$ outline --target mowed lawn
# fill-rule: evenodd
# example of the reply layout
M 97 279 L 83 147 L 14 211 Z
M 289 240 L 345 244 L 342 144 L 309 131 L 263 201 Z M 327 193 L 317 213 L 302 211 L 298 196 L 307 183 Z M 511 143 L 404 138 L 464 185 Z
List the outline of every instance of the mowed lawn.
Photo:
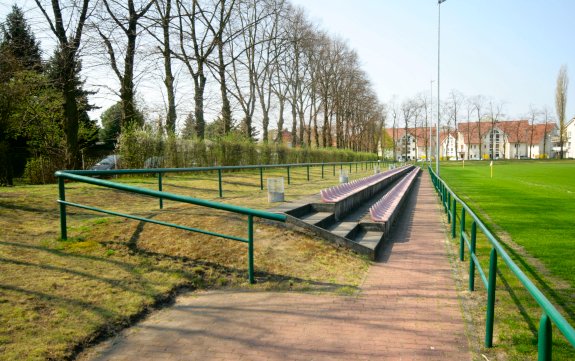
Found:
M 570 282 L 571 286 L 575 287 L 575 161 L 500 161 L 494 162 L 492 179 L 490 175 L 489 162 L 467 162 L 463 168 L 460 162 L 443 164 L 441 175 L 453 190 L 469 204 L 498 233 L 502 231 L 508 234 L 515 243 L 525 248 L 528 253 L 538 259 L 555 275 Z
M 57 202 L 57 184 L 47 185 L 0 188 L 0 360 L 70 360 L 85 348 L 135 322 L 150 310 L 169 302 L 180 289 L 238 288 L 251 291 L 268 290 L 311 292 L 333 292 L 344 295 L 355 293 L 370 264 L 367 259 L 323 240 L 255 219 L 255 266 L 256 286 L 247 283 L 247 247 L 242 243 L 69 207 L 68 241 L 59 240 L 59 218 Z M 163 210 L 158 210 L 158 200 L 73 182 L 66 184 L 67 200 L 74 202 L 241 237 L 246 237 L 246 217 L 231 213 L 166 201 Z M 217 175 L 206 173 L 190 175 L 169 175 L 164 177 L 164 191 L 259 209 L 268 208 L 267 193 L 259 189 L 259 171 L 224 173 L 224 199 L 218 199 Z M 292 200 L 338 183 L 332 168 L 322 180 L 320 168 L 313 168 L 308 182 L 305 168 L 292 169 L 291 185 L 286 185 L 286 200 Z M 111 179 L 111 180 L 152 189 L 157 187 L 156 177 Z M 373 174 L 373 170 L 360 169 L 349 174 L 353 179 Z M 285 176 L 285 170 L 267 171 L 265 176 Z
M 441 176 L 459 197 L 463 199 L 502 242 L 510 256 L 552 303 L 556 305 L 571 325 L 575 324 L 575 161 L 500 161 L 494 162 L 492 179 L 488 161 L 465 162 L 465 166 L 460 162 L 442 162 Z M 537 358 L 537 332 L 542 310 L 508 267 L 498 262 L 494 340 L 494 348 L 481 350 L 494 359 L 523 360 Z M 476 274 L 476 291 L 468 296 L 478 306 L 472 311 L 477 327 L 477 338 L 482 340 L 485 321 L 485 289 Z M 575 360 L 575 350 L 561 335 L 555 326 L 553 332 L 553 360 Z M 490 246 L 482 233 L 478 234 L 477 253 L 484 270 L 488 270 Z M 460 263 L 462 268 L 467 269 L 468 253 L 466 249 L 465 262 Z M 453 241 L 458 249 L 459 236 Z M 466 228 L 469 233 L 470 221 Z

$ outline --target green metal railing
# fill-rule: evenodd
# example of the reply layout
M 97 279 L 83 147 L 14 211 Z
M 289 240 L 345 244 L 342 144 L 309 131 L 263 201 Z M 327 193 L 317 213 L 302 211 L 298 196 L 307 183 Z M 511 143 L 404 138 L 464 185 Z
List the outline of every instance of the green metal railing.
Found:
M 459 260 L 464 262 L 465 250 L 466 245 L 469 252 L 469 291 L 475 291 L 475 271 L 477 270 L 487 290 L 486 326 L 484 343 L 486 347 L 492 347 L 495 310 L 496 280 L 498 258 L 500 257 L 542 309 L 538 333 L 538 361 L 548 361 L 552 359 L 552 322 L 557 327 L 571 345 L 575 348 L 575 330 L 543 294 L 514 262 L 504 249 L 502 245 L 466 203 L 462 201 L 432 169 L 428 168 L 432 181 L 447 215 L 448 221 L 451 225 L 451 237 L 456 238 L 457 204 L 461 209 L 459 235 L 460 246 L 459 251 Z M 483 269 L 476 254 L 476 243 L 478 229 L 483 233 L 491 245 L 489 269 L 487 276 Z M 467 221 L 471 221 L 470 232 L 466 231 L 465 226 Z
M 61 235 L 61 239 L 67 239 L 67 206 L 80 208 L 116 216 L 118 216 L 161 225 L 236 241 L 247 243 L 248 247 L 248 277 L 251 284 L 255 283 L 254 276 L 254 245 L 253 218 L 257 217 L 276 221 L 285 222 L 287 216 L 268 212 L 232 205 L 164 192 L 162 190 L 161 174 L 159 177 L 159 191 L 145 189 L 117 183 L 105 180 L 92 178 L 78 173 L 81 171 L 59 171 L 54 174 L 58 178 L 59 194 L 60 221 Z M 160 202 L 164 199 L 217 209 L 245 215 L 247 215 L 247 238 L 238 237 L 185 226 L 156 220 L 134 215 L 111 211 L 81 204 L 66 201 L 66 197 L 65 180 L 70 180 L 147 196 L 158 198 Z M 129 173 L 141 173 L 139 172 L 133 172 L 123 171 L 124 174 Z M 151 172 L 147 169 L 145 173 Z
M 237 170 L 259 170 L 260 190 L 264 190 L 264 170 L 283 168 L 286 170 L 287 184 L 291 184 L 291 170 L 295 168 L 306 168 L 306 173 L 307 181 L 310 181 L 310 168 L 317 167 L 321 167 L 321 178 L 324 179 L 325 175 L 325 168 L 333 168 L 333 176 L 335 176 L 337 166 L 342 171 L 344 166 L 349 167 L 349 172 L 352 173 L 352 167 L 354 164 L 357 172 L 360 165 L 361 170 L 373 169 L 377 166 L 386 166 L 394 162 L 386 162 L 374 160 L 375 161 L 347 162 L 312 163 L 276 164 L 278 165 L 256 165 L 234 166 L 201 167 L 185 168 L 161 168 L 139 169 L 99 170 L 66 170 L 64 173 L 88 176 L 105 176 L 122 175 L 145 174 L 157 174 L 158 184 L 158 190 L 162 192 L 163 182 L 163 175 L 167 173 L 182 173 L 205 172 L 217 172 L 218 182 L 218 193 L 220 198 L 223 198 L 223 172 Z M 160 209 L 163 208 L 163 199 L 159 198 Z

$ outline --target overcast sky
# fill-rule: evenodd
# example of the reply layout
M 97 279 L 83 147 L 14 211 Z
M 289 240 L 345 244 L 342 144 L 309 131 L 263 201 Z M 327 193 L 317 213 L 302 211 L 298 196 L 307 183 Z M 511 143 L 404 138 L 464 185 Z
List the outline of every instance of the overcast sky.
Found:
M 556 77 L 561 65 L 566 63 L 571 81 L 567 105 L 567 116 L 575 117 L 575 28 L 573 22 L 575 0 L 448 0 L 441 4 L 441 68 L 440 81 L 441 97 L 445 98 L 451 89 L 456 89 L 468 96 L 480 94 L 504 102 L 504 110 L 507 117 L 516 118 L 528 112 L 530 104 L 539 107 L 547 105 L 554 111 L 554 97 Z M 348 40 L 349 45 L 358 52 L 365 69 L 381 99 L 386 101 L 396 94 L 399 101 L 423 91 L 430 92 L 431 80 L 435 80 L 433 92 L 436 100 L 437 84 L 438 6 L 435 0 L 291 0 L 306 9 L 311 19 L 333 34 Z
M 539 107 L 548 106 L 554 114 L 554 97 L 556 77 L 561 65 L 566 63 L 571 81 L 567 105 L 568 118 L 575 116 L 575 29 L 572 18 L 575 13 L 575 0 L 447 0 L 441 6 L 441 96 L 444 100 L 451 89 L 457 89 L 467 96 L 482 95 L 504 103 L 504 113 L 509 118 L 517 118 L 528 113 L 530 104 Z M 435 0 L 290 0 L 295 4 L 303 7 L 312 21 L 333 35 L 347 40 L 350 47 L 357 51 L 366 72 L 383 102 L 387 102 L 395 96 L 398 102 L 424 91 L 429 93 L 432 79 L 435 102 L 437 98 L 437 46 L 438 6 Z M 105 108 L 117 101 L 116 96 L 102 90 L 93 101 Z M 4 19 L 14 0 L 0 0 L 0 19 Z M 49 32 L 41 31 L 35 35 L 41 40 L 44 51 L 48 56 Z M 27 12 L 35 31 L 42 18 L 32 12 Z M 35 8 L 33 0 L 17 0 L 18 4 L 25 9 Z M 95 80 L 88 78 L 88 84 L 96 84 Z M 190 94 L 183 93 L 182 98 L 191 98 Z M 143 86 L 139 93 L 148 91 Z

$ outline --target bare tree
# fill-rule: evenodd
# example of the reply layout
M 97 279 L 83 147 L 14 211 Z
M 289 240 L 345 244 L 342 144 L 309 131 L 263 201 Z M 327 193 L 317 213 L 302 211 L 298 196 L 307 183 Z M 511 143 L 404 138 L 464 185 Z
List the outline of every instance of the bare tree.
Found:
M 465 101 L 466 107 L 467 118 L 466 133 L 466 138 L 467 150 L 467 158 L 469 161 L 472 147 L 471 141 L 472 139 L 472 131 L 474 131 L 474 129 L 472 129 L 471 114 L 473 113 L 474 107 L 473 101 L 469 99 L 467 99 L 466 103 Z M 479 154 L 481 154 L 481 149 L 479 149 Z M 478 124 L 477 122 L 476 125 Z
M 458 137 L 457 135 L 459 119 L 459 115 L 460 109 L 463 103 L 465 98 L 464 98 L 463 94 L 456 90 L 452 90 L 449 95 L 448 100 L 448 115 L 450 122 L 453 122 L 455 133 L 455 156 L 457 161 L 459 159 L 458 152 L 459 151 L 458 146 Z
M 392 131 L 393 153 L 393 157 L 395 162 L 397 159 L 397 149 L 398 139 L 397 141 L 398 133 L 398 126 L 399 114 L 397 104 L 393 101 L 392 101 L 390 106 L 390 110 L 392 121 Z
M 162 34 L 156 34 L 152 26 L 145 28 L 148 32 L 159 44 L 158 49 L 162 56 L 164 67 L 164 76 L 163 80 L 166 90 L 167 100 L 166 123 L 165 127 L 168 134 L 174 134 L 176 130 L 177 110 L 176 112 L 175 79 L 172 61 L 173 53 L 171 45 L 172 19 L 172 0 L 155 0 L 155 13 L 149 16 L 149 20 L 156 26 L 160 28 Z
M 134 73 L 135 67 L 136 45 L 137 38 L 139 34 L 138 28 L 141 19 L 148 11 L 155 2 L 155 0 L 145 1 L 139 4 L 135 4 L 133 0 L 128 0 L 126 5 L 124 1 L 112 0 L 102 0 L 106 11 L 113 24 L 108 30 L 104 30 L 108 19 L 104 18 L 103 23 L 95 24 L 98 33 L 102 39 L 108 53 L 111 68 L 117 77 L 120 83 L 120 96 L 122 107 L 122 113 L 121 124 L 123 128 L 135 124 L 138 119 L 134 100 L 135 96 Z M 125 36 L 126 40 L 125 47 L 122 46 L 114 34 L 118 28 Z M 116 53 L 124 53 L 123 65 L 124 69 L 121 72 Z M 122 47 L 120 51 L 116 47 Z M 138 10 L 136 5 L 140 5 Z
M 557 78 L 555 96 L 555 107 L 559 125 L 559 131 L 560 159 L 563 159 L 564 155 L 564 144 L 566 135 L 565 113 L 567 98 L 568 82 L 567 67 L 566 65 L 562 65 L 559 71 Z
M 35 0 L 36 4 L 46 19 L 51 30 L 56 37 L 58 44 L 58 49 L 56 53 L 60 58 L 61 69 L 58 75 L 57 85 L 63 96 L 64 102 L 64 129 L 66 144 L 66 164 L 69 169 L 77 169 L 80 163 L 78 142 L 79 120 L 79 111 L 76 96 L 76 70 L 78 66 L 78 58 L 84 26 L 87 20 L 90 1 L 84 0 L 78 2 L 64 0 L 64 8 L 60 0 L 51 0 L 49 5 L 42 0 Z M 70 13 L 65 13 L 68 9 Z M 70 29 L 70 34 L 66 33 Z M 51 16 L 48 11 L 52 12 Z
M 478 135 L 479 159 L 483 159 L 482 140 L 482 135 L 483 137 L 481 126 L 481 120 L 483 116 L 482 110 L 484 106 L 485 100 L 483 96 L 479 95 L 476 95 L 472 100 L 473 105 L 477 116 L 477 129 Z
M 536 108 L 532 105 L 530 105 L 529 116 L 529 150 L 528 154 L 529 158 L 532 158 L 532 151 L 534 138 L 535 128 L 535 123 L 536 125 L 538 119 L 541 114 L 541 111 Z
M 402 103 L 401 108 L 404 126 L 404 135 L 403 139 L 404 143 L 404 161 L 407 161 L 408 157 L 409 149 L 409 135 L 410 137 L 409 131 L 409 127 L 413 117 L 414 117 L 417 108 L 417 104 L 411 99 L 407 99 Z
M 552 113 L 546 105 L 543 110 L 543 117 L 544 127 L 543 138 L 544 136 L 543 143 L 543 152 L 545 157 L 548 158 L 549 156 L 550 155 L 546 154 L 547 150 L 547 140 L 548 136 L 547 135 L 548 131 L 548 127 L 551 121 L 550 113 Z
M 196 134 L 198 138 L 203 139 L 205 134 L 204 96 L 207 79 L 206 72 L 208 64 L 209 58 L 218 45 L 218 38 L 210 28 L 212 23 L 219 12 L 220 7 L 224 4 L 220 2 L 213 3 L 211 8 L 203 8 L 200 4 L 198 0 L 191 0 L 191 6 L 182 0 L 176 0 L 178 21 L 177 26 L 179 37 L 179 52 L 173 55 L 183 63 L 192 77 L 194 85 L 194 101 L 195 105 L 194 112 L 196 124 Z

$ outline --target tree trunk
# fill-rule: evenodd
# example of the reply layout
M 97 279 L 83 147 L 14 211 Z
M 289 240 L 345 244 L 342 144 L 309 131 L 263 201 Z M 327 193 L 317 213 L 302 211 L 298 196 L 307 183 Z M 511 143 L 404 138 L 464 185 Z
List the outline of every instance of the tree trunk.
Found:
M 177 117 L 175 101 L 174 78 L 172 69 L 170 39 L 170 28 L 171 6 L 171 0 L 166 0 L 166 8 L 165 13 L 162 19 L 162 26 L 164 43 L 163 41 L 164 48 L 163 51 L 164 62 L 165 78 L 164 83 L 166 87 L 168 102 L 168 108 L 166 122 L 166 131 L 170 134 L 175 134 L 176 128 L 176 121 Z
M 197 72 L 199 73 L 194 79 L 194 92 L 195 110 L 194 112 L 196 124 L 196 136 L 200 139 L 204 139 L 205 131 L 204 107 L 203 103 L 204 99 L 204 92 L 205 84 L 206 80 L 202 73 Z
M 279 103 L 279 116 L 277 126 L 278 134 L 277 132 L 276 142 L 280 144 L 284 143 L 283 142 L 283 136 L 284 116 L 283 116 L 285 104 L 285 99 L 281 96 L 278 101 Z
M 292 131 L 291 129 L 292 137 L 292 147 L 296 147 L 298 143 L 297 134 L 297 114 L 295 101 L 292 101 L 291 105 L 292 123 Z

